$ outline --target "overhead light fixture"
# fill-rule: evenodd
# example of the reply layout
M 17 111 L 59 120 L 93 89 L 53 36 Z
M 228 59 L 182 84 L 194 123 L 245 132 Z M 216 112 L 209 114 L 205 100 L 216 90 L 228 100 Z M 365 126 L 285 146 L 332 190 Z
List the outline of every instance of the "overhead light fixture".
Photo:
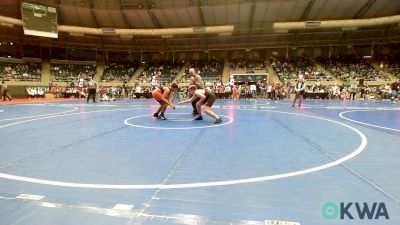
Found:
M 107 34 L 112 34 L 116 33 L 116 32 L 115 28 L 102 28 L 102 33 Z
M 72 33 L 68 33 L 72 36 L 80 36 L 80 37 L 84 36 L 84 33 L 78 33 L 70 32 Z
M 173 35 L 171 34 L 167 34 L 165 35 L 161 35 L 161 39 L 162 38 L 166 39 L 173 38 Z
M 146 36 L 158 36 L 166 34 L 179 35 L 183 35 L 190 34 L 188 35 L 197 34 L 202 34 L 206 33 L 209 34 L 213 33 L 215 34 L 222 33 L 226 33 L 233 32 L 236 26 L 232 25 L 206 26 L 195 27 L 191 26 L 190 27 L 168 28 L 163 28 L 141 29 L 137 28 L 133 29 L 115 28 L 97 28 L 81 26 L 61 25 L 57 25 L 58 32 L 73 33 L 83 33 L 86 35 L 109 35 L 113 34 L 120 35 Z M 0 14 L 0 23 L 7 23 L 19 26 L 23 25 L 22 20 L 9 17 L 1 16 Z M 157 6 L 154 3 L 153 7 Z M 85 2 L 87 0 L 82 0 Z
M 344 31 L 348 31 L 357 30 L 357 27 L 351 26 L 349 27 L 342 27 L 343 32 Z
M 275 33 L 288 33 L 289 31 L 289 29 L 279 29 L 275 30 Z
M 126 39 L 132 39 L 133 37 L 133 35 L 120 35 L 121 38 Z
M 321 25 L 321 21 L 306 21 L 305 24 L 306 27 L 313 27 L 320 26 Z
M 0 25 L 2 26 L 11 27 L 11 28 L 15 26 L 11 23 L 5 22 L 1 22 Z
M 230 36 L 233 34 L 230 32 L 223 32 L 225 33 L 220 33 L 217 35 L 222 36 Z
M 205 33 L 206 31 L 206 27 L 193 27 L 193 32 L 196 33 Z

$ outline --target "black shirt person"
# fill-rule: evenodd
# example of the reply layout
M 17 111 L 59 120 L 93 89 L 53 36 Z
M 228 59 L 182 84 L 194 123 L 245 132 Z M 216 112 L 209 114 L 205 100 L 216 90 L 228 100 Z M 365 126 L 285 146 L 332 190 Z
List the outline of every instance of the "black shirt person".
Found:
M 6 97 L 10 102 L 12 99 L 12 98 L 9 93 L 8 90 L 7 84 L 5 84 L 5 81 L 2 81 L 2 84 L 0 90 L 1 90 L 1 94 L 3 101 L 6 101 Z
M 296 100 L 299 99 L 298 107 L 301 107 L 301 103 L 303 98 L 303 95 L 305 91 L 305 84 L 302 78 L 299 78 L 296 83 L 294 90 L 295 90 L 295 97 L 292 104 L 292 107 L 295 107 Z
M 97 85 L 95 81 L 94 82 L 93 77 L 90 77 L 90 80 L 88 82 L 88 91 L 87 102 L 89 102 L 90 97 L 92 97 L 94 104 L 96 101 L 96 93 Z

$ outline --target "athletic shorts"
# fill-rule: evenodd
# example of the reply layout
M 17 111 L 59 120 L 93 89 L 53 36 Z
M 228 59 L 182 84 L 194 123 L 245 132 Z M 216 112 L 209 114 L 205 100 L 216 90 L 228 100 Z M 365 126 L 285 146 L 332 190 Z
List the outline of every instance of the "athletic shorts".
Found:
M 213 107 L 212 106 L 216 99 L 216 96 L 213 94 L 209 96 L 209 97 L 205 99 L 205 103 L 206 101 L 205 106 Z
M 162 98 L 163 94 L 159 91 L 158 90 L 154 90 L 152 93 L 152 97 L 158 102 L 161 104 L 163 104 Z

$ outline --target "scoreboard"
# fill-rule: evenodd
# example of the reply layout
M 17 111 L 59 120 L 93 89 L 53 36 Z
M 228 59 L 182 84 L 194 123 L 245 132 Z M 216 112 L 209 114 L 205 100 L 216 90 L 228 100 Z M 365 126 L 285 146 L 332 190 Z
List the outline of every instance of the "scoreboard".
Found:
M 43 37 L 58 38 L 57 19 L 57 15 L 56 8 L 42 5 L 34 4 L 36 3 L 21 2 L 21 11 L 24 33 L 26 35 L 41 36 Z

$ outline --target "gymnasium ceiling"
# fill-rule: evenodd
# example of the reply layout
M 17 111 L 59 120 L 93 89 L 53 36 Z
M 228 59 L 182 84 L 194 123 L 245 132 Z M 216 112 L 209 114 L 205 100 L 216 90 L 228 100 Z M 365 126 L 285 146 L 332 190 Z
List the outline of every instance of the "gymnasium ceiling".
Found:
M 249 0 L 105 0 L 31 0 L 31 2 L 57 7 L 59 24 L 89 27 L 110 28 L 165 28 L 225 25 L 235 25 L 235 30 L 230 34 L 214 34 L 176 35 L 171 38 L 156 36 L 136 36 L 125 38 L 118 36 L 73 36 L 65 33 L 59 34 L 59 38 L 54 40 L 24 36 L 21 27 L 8 28 L 0 26 L 5 32 L 1 32 L 0 38 L 9 38 L 13 35 L 23 42 L 32 42 L 49 43 L 53 45 L 97 47 L 98 48 L 144 50 L 199 50 L 218 49 L 249 48 L 318 46 L 362 44 L 400 42 L 400 25 L 396 24 L 350 30 L 334 29 L 290 30 L 283 33 L 278 33 L 272 29 L 272 23 L 277 22 L 289 22 L 304 21 L 371 18 L 395 15 L 400 14 L 400 0 Z M 0 15 L 21 19 L 20 1 L 12 0 L 1 0 L 0 7 Z

